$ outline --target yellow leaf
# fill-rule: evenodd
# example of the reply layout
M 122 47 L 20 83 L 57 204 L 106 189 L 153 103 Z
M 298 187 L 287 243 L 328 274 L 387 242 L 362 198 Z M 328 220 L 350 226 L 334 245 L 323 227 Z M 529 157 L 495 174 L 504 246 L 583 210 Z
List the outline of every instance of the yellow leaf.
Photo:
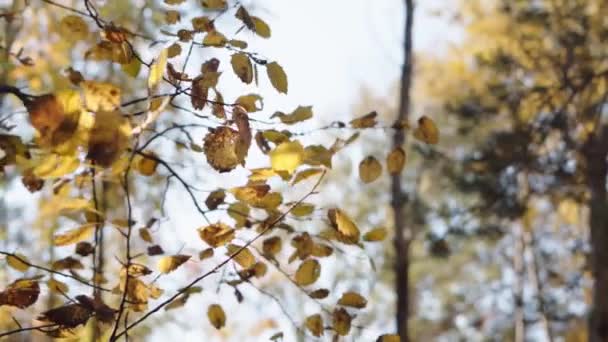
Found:
M 283 123 L 291 125 L 299 122 L 307 120 L 313 117 L 312 106 L 298 106 L 293 112 L 289 114 L 285 114 L 281 112 L 277 112 L 272 115 L 271 118 L 278 117 L 281 121 Z
M 135 58 L 134 58 L 127 64 L 122 64 L 121 67 L 123 71 L 124 72 L 128 75 L 134 78 L 136 78 L 138 75 L 141 69 L 141 63 L 139 59 Z
M 217 304 L 213 304 L 208 307 L 207 315 L 210 322 L 215 328 L 219 330 L 220 329 L 225 326 L 226 320 L 226 316 L 221 306 Z
M 400 342 L 401 340 L 399 335 L 393 334 L 385 334 L 378 337 L 377 342 Z
M 318 168 L 310 168 L 312 169 L 308 169 L 298 172 L 295 176 L 292 182 L 292 186 L 302 181 L 314 176 L 319 175 L 323 172 L 323 170 Z
M 175 24 L 180 21 L 181 17 L 179 12 L 174 10 L 170 10 L 166 12 L 165 13 L 165 22 L 170 25 Z
M 208 32 L 203 40 L 203 45 L 206 46 L 217 47 L 221 47 L 225 45 L 227 41 L 226 37 L 221 33 L 215 30 Z
M 79 159 L 75 156 L 69 155 L 64 156 L 55 154 L 49 154 L 42 160 L 35 167 L 32 171 L 33 175 L 42 179 L 46 179 L 59 178 L 72 173 L 79 167 L 80 163 Z
M 291 210 L 291 214 L 297 217 L 301 217 L 311 215 L 314 211 L 315 207 L 313 204 L 307 203 L 299 203 Z
M 238 97 L 235 103 L 241 106 L 248 112 L 255 112 L 261 110 L 263 107 L 263 100 L 261 96 L 254 94 L 248 94 L 250 95 L 245 95 Z
M 253 67 L 250 59 L 247 54 L 240 52 L 232 55 L 231 60 L 231 64 L 234 72 L 239 78 L 243 82 L 247 84 L 251 83 L 253 79 Z
M 358 228 L 348 216 L 343 212 L 339 209 L 329 209 L 328 214 L 329 218 L 339 234 L 340 240 L 346 243 L 354 243 L 358 242 L 360 236 L 360 232 Z
M 61 37 L 68 40 L 73 41 L 83 40 L 87 38 L 89 34 L 89 29 L 87 24 L 81 16 L 77 15 L 70 15 L 63 17 L 60 23 L 59 29 L 61 33 Z
M 363 237 L 364 240 L 369 242 L 380 241 L 384 240 L 386 237 L 388 233 L 386 229 L 382 227 L 377 227 L 366 233 Z
M 162 79 L 167 65 L 168 53 L 167 49 L 163 49 L 150 68 L 148 79 L 148 88 L 152 90 L 156 88 L 160 83 Z
M 84 81 L 79 84 L 84 93 L 84 103 L 86 108 L 91 112 L 106 111 L 112 111 L 119 107 L 121 100 L 121 93 L 120 88 L 110 83 L 91 81 Z
M 50 291 L 62 294 L 67 294 L 69 291 L 69 287 L 64 283 L 60 281 L 53 279 L 49 279 L 47 283 L 47 285 Z
M 304 158 L 304 149 L 300 142 L 296 140 L 296 141 L 282 143 L 269 153 L 271 164 L 272 169 L 276 171 L 285 171 L 291 174 L 302 162 Z
M 270 79 L 271 83 L 276 90 L 281 93 L 288 93 L 288 83 L 287 76 L 282 67 L 276 62 L 271 62 L 266 65 L 268 78 Z
M 304 159 L 303 163 L 314 166 L 322 165 L 331 168 L 332 166 L 332 158 L 334 152 L 321 145 L 313 145 L 305 147 Z
M 8 265 L 12 268 L 19 271 L 24 272 L 28 270 L 30 266 L 26 263 L 28 262 L 27 258 L 23 255 L 18 253 L 14 253 L 14 255 L 9 255 L 6 260 L 7 260 Z
M 356 292 L 352 292 L 348 291 L 350 292 L 345 292 L 339 300 L 338 303 L 339 305 L 351 307 L 360 309 L 364 308 L 367 304 L 367 300 L 362 296 Z
M 261 19 L 255 16 L 251 16 L 251 20 L 253 21 L 255 29 L 255 33 L 261 37 L 264 38 L 269 38 L 271 35 L 271 30 L 267 23 L 266 23 Z
M 144 156 L 137 155 L 136 158 L 135 169 L 140 173 L 145 176 L 152 176 L 156 171 L 158 165 L 157 161 L 151 158 L 147 158 Z M 154 156 L 153 152 L 145 151 L 143 152 L 148 155 Z
M 324 330 L 322 318 L 320 314 L 315 314 L 306 318 L 305 323 L 306 327 L 314 336 L 319 337 L 323 335 L 323 328 Z
M 305 286 L 313 284 L 320 277 L 321 267 L 317 260 L 313 259 L 308 259 L 301 263 L 296 272 L 295 277 L 295 282 L 301 286 Z
M 400 173 L 403 169 L 405 165 L 406 161 L 406 152 L 400 147 L 398 147 L 391 151 L 387 157 L 387 169 L 390 174 L 396 174 Z
M 139 235 L 141 239 L 149 243 L 152 243 L 153 241 L 152 237 L 150 233 L 149 229 L 145 228 L 140 228 L 139 231 Z
M 237 245 L 233 244 L 229 244 L 227 247 L 227 255 L 231 256 L 235 262 L 236 262 L 242 267 L 246 269 L 251 268 L 255 263 L 255 258 L 253 254 L 250 250 L 246 248 L 242 249 L 242 246 Z
M 235 227 L 238 228 L 243 227 L 247 224 L 248 220 L 249 211 L 250 211 L 249 207 L 245 204 L 241 202 L 237 202 L 230 205 L 228 209 L 228 215 L 234 219 L 236 223 Z
M 360 162 L 359 167 L 359 175 L 361 180 L 365 183 L 370 183 L 377 179 L 381 175 L 382 171 L 382 166 L 373 156 L 369 156 Z
M 170 273 L 179 267 L 192 257 L 188 255 L 174 255 L 172 256 L 166 256 L 161 258 L 158 262 L 157 267 L 159 271 L 164 274 Z
M 212 10 L 222 10 L 226 8 L 227 4 L 226 0 L 202 0 L 202 4 L 205 9 Z
M 65 234 L 56 235 L 53 240 L 54 245 L 59 246 L 63 246 L 67 245 L 74 244 L 87 239 L 92 236 L 94 230 L 95 224 L 86 224 L 78 228 L 70 230 L 64 233 Z
M 216 248 L 224 245 L 232 241 L 235 237 L 235 230 L 223 223 L 219 222 L 214 224 L 207 226 L 203 228 L 199 228 L 198 232 L 201 239 L 210 246 Z
M 354 128 L 362 129 L 363 128 L 369 128 L 373 127 L 377 124 L 376 120 L 377 114 L 378 113 L 374 111 L 356 119 L 350 121 L 350 125 Z
M 429 144 L 437 144 L 439 141 L 439 131 L 434 121 L 426 116 L 422 116 L 418 121 L 418 126 L 414 132 L 414 137 L 419 140 Z

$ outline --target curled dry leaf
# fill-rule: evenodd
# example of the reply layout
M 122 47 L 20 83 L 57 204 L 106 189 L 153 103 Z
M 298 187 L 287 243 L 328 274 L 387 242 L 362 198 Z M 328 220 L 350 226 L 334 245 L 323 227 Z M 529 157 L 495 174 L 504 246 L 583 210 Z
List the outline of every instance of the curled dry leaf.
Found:
M 328 217 L 333 226 L 336 230 L 338 234 L 338 239 L 345 243 L 356 243 L 359 241 L 360 233 L 359 229 L 355 224 L 342 210 L 338 209 L 329 209 L 328 212 Z
M 226 126 L 221 126 L 214 129 L 204 138 L 204 150 L 208 163 L 216 170 L 222 173 L 231 171 L 238 165 L 245 162 L 244 156 L 239 145 L 240 135 L 238 131 Z

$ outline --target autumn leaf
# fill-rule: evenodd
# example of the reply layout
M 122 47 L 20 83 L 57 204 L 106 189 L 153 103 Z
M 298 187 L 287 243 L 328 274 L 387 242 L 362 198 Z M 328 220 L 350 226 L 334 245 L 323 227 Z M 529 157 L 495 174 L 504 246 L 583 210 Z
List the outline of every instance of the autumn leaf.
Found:
M 276 171 L 285 171 L 291 174 L 302 162 L 304 158 L 304 149 L 300 142 L 296 140 L 297 141 L 286 142 L 282 143 L 269 153 L 271 164 L 272 169 Z
M 295 282 L 301 286 L 305 286 L 313 284 L 319 278 L 321 270 L 320 264 L 314 259 L 308 259 L 301 263 L 296 272 L 295 277 Z
M 397 147 L 391 151 L 387 157 L 387 168 L 389 173 L 394 175 L 395 174 L 399 174 L 403 169 L 405 165 L 406 161 L 406 154 L 402 147 Z
M 9 266 L 14 269 L 18 271 L 23 272 L 27 271 L 29 268 L 28 259 L 22 254 L 16 253 L 13 255 L 8 255 L 6 259 Z
M 372 156 L 368 156 L 360 162 L 359 167 L 359 176 L 362 181 L 367 184 L 372 182 L 380 176 L 382 172 L 382 167 L 378 160 Z
M 5 305 L 14 306 L 23 309 L 33 305 L 37 300 L 40 293 L 40 289 L 38 281 L 35 279 L 19 279 L 8 285 L 8 286 L 4 291 L 0 292 L 0 306 Z
M 174 255 L 172 256 L 166 256 L 162 258 L 158 261 L 157 268 L 160 273 L 167 274 L 175 270 L 192 257 L 188 255 Z
M 312 106 L 298 106 L 294 111 L 289 114 L 285 114 L 281 112 L 277 112 L 272 115 L 271 118 L 278 117 L 281 121 L 283 123 L 291 125 L 307 120 L 313 117 Z
M 53 292 L 61 294 L 67 294 L 69 290 L 68 286 L 64 283 L 55 279 L 49 279 L 47 283 L 47 287 Z
M 360 236 L 360 232 L 358 228 L 355 224 L 342 210 L 338 209 L 330 209 L 328 212 L 328 216 L 332 224 L 337 231 L 339 235 L 340 241 L 347 243 L 354 243 L 358 242 Z
M 323 328 L 324 330 L 322 318 L 320 314 L 313 314 L 315 315 L 308 316 L 305 321 L 306 328 L 311 332 L 314 336 L 319 337 L 323 335 Z
M 238 147 L 240 136 L 238 131 L 226 126 L 221 126 L 214 129 L 204 138 L 204 152 L 208 162 L 213 168 L 221 173 L 230 171 L 240 164 L 244 162 L 243 155 L 239 151 L 239 147 Z
M 167 64 L 168 53 L 167 49 L 163 49 L 150 68 L 148 79 L 148 88 L 154 91 L 160 83 L 164 74 Z
M 85 40 L 89 35 L 89 29 L 87 24 L 81 16 L 77 15 L 68 15 L 63 17 L 59 25 L 59 29 L 62 37 L 71 41 Z
M 350 331 L 352 318 L 345 309 L 341 308 L 336 308 L 332 314 L 333 324 L 333 328 L 335 332 L 339 335 L 344 336 L 348 335 L 349 331 Z
M 239 52 L 232 55 L 231 60 L 231 64 L 234 72 L 239 78 L 243 82 L 247 84 L 251 83 L 253 79 L 253 67 L 250 59 L 246 53 Z
M 368 232 L 363 236 L 363 240 L 370 242 L 381 241 L 385 239 L 388 233 L 385 227 L 377 227 Z
M 439 131 L 436 125 L 433 120 L 426 116 L 422 116 L 418 121 L 418 125 L 415 130 L 413 134 L 415 138 L 423 142 L 430 144 L 437 144 L 439 141 Z
M 244 95 L 237 98 L 235 102 L 237 104 L 244 108 L 247 112 L 254 112 L 259 111 L 263 109 L 263 104 L 262 97 L 256 94 L 247 94 L 249 95 Z
M 54 245 L 59 246 L 64 246 L 74 244 L 87 239 L 91 237 L 94 230 L 95 224 L 86 224 L 78 228 L 70 230 L 62 234 L 56 235 L 53 239 Z
M 204 46 L 217 47 L 221 47 L 225 45 L 227 41 L 226 37 L 221 33 L 215 30 L 213 30 L 208 32 L 203 40 L 203 44 Z
M 202 240 L 210 246 L 216 248 L 224 245 L 232 241 L 235 237 L 235 230 L 223 223 L 219 222 L 214 224 L 207 226 L 198 230 L 200 236 Z
M 274 257 L 281 251 L 282 247 L 282 241 L 280 237 L 276 236 L 265 239 L 263 242 L 263 250 L 264 254 L 270 257 Z
M 255 16 L 251 16 L 251 20 L 253 21 L 255 29 L 255 33 L 259 36 L 263 38 L 270 38 L 271 34 L 271 30 L 267 23 L 265 22 L 261 19 Z
M 367 300 L 362 296 L 359 294 L 355 292 L 345 292 L 339 300 L 338 303 L 339 305 L 351 307 L 360 309 L 364 308 L 367 304 Z
M 287 76 L 283 69 L 281 65 L 276 62 L 271 62 L 266 65 L 267 75 L 271 83 L 276 90 L 281 93 L 288 93 L 288 83 Z
M 226 8 L 227 4 L 226 0 L 202 0 L 202 5 L 205 9 L 212 10 L 222 10 Z
M 248 248 L 244 248 L 241 246 L 234 244 L 229 244 L 227 247 L 227 255 L 233 258 L 233 260 L 237 263 L 242 267 L 246 269 L 252 267 L 255 263 L 255 258 L 252 252 Z
M 329 290 L 327 289 L 318 289 L 313 291 L 308 294 L 309 296 L 310 297 L 314 299 L 322 299 L 326 298 L 329 294 Z
M 401 340 L 399 335 L 393 334 L 383 334 L 377 338 L 376 342 L 400 342 Z
M 207 315 L 210 323 L 218 330 L 224 327 L 226 322 L 226 316 L 223 309 L 222 308 L 219 304 L 213 304 L 208 307 Z
M 374 111 L 371 112 L 361 117 L 351 120 L 350 123 L 351 127 L 361 129 L 374 127 L 377 124 L 376 119 L 378 114 Z

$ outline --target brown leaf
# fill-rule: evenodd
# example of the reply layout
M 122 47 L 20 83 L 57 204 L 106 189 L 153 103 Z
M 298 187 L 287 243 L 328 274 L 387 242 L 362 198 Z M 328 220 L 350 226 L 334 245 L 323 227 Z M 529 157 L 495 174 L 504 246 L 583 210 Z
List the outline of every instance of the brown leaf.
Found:
M 320 314 L 313 314 L 315 315 L 308 316 L 305 321 L 306 328 L 311 332 L 314 336 L 319 337 L 323 335 L 323 328 L 324 330 L 322 318 Z
M 41 314 L 37 319 L 48 322 L 54 323 L 66 327 L 73 328 L 86 323 L 93 313 L 93 310 L 80 304 L 71 304 L 49 310 Z
M 39 296 L 40 290 L 38 281 L 31 279 L 18 279 L 9 285 L 4 291 L 0 292 L 0 306 L 5 305 L 14 306 L 23 309 L 32 305 L 36 302 Z
M 270 257 L 274 257 L 281 251 L 282 247 L 282 241 L 279 236 L 275 236 L 264 240 L 263 243 L 263 250 L 264 254 Z
M 373 111 L 363 116 L 350 121 L 350 125 L 354 128 L 362 129 L 365 128 L 369 128 L 373 127 L 377 124 L 376 119 L 377 115 L 378 115 L 376 111 Z
M 391 151 L 387 157 L 387 168 L 389 173 L 394 175 L 395 174 L 399 174 L 403 169 L 405 165 L 406 161 L 406 154 L 402 147 L 397 147 L 392 151 Z
M 437 144 L 439 141 L 439 131 L 436 125 L 433 120 L 426 116 L 422 116 L 418 121 L 418 126 L 415 130 L 413 134 L 415 138 L 429 144 Z
M 333 328 L 335 332 L 339 335 L 344 336 L 348 335 L 351 327 L 351 322 L 352 318 L 344 308 L 338 308 L 340 309 L 335 309 L 332 315 L 333 321 Z
M 230 171 L 240 164 L 244 162 L 244 157 L 240 149 L 239 143 L 241 138 L 239 132 L 227 126 L 221 126 L 214 129 L 204 138 L 204 152 L 208 162 L 213 168 L 221 173 Z
M 309 296 L 310 297 L 314 299 L 322 299 L 326 298 L 329 294 L 329 290 L 327 289 L 318 289 L 313 291 L 308 294 Z
M 223 190 L 215 190 L 209 194 L 205 201 L 205 206 L 206 204 L 207 208 L 211 210 L 215 210 L 220 204 L 224 203 L 225 197 L 225 191 Z

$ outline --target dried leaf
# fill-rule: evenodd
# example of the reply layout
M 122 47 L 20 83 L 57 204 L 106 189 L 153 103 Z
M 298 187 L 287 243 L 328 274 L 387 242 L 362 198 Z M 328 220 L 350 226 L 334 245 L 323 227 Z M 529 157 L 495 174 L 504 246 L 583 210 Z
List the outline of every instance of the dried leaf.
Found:
M 346 243 L 357 243 L 360 236 L 360 232 L 358 228 L 355 224 L 342 210 L 338 209 L 330 209 L 328 212 L 328 216 L 332 224 L 337 231 L 340 240 Z
M 221 10 L 226 9 L 227 5 L 227 4 L 226 0 L 202 0 L 202 4 L 203 8 L 210 10 Z
M 298 106 L 293 112 L 289 114 L 285 114 L 281 112 L 275 112 L 270 118 L 278 117 L 282 123 L 292 125 L 309 119 L 313 117 L 312 106 Z
M 140 228 L 138 232 L 141 239 L 149 243 L 152 243 L 153 241 L 152 237 L 148 228 Z
M 42 321 L 54 323 L 66 327 L 73 328 L 86 323 L 93 313 L 92 309 L 86 307 L 80 304 L 71 304 L 49 310 L 41 314 L 37 319 Z
M 205 201 L 205 205 L 206 205 L 208 209 L 213 210 L 217 209 L 217 208 L 220 204 L 224 203 L 225 197 L 225 191 L 223 190 L 215 190 L 209 194 Z
M 0 292 L 0 306 L 5 305 L 14 306 L 23 309 L 33 305 L 37 300 L 39 296 L 40 290 L 38 282 L 34 279 L 18 279 L 9 285 L 4 291 Z
M 399 335 L 393 334 L 386 334 L 379 336 L 376 341 L 377 342 L 400 342 L 401 340 Z
M 263 242 L 263 251 L 266 256 L 272 257 L 274 258 L 281 251 L 282 247 L 282 241 L 279 236 L 276 236 L 265 239 Z
M 211 131 L 205 138 L 204 143 L 204 150 L 208 163 L 216 170 L 222 173 L 230 171 L 240 164 L 244 162 L 243 156 L 239 154 L 238 145 L 240 137 L 239 132 L 227 126 L 221 126 Z
M 316 168 L 310 168 L 312 169 L 308 169 L 298 172 L 294 177 L 292 183 L 292 185 L 294 185 L 309 178 L 322 174 L 323 170 L 324 169 Z
M 256 94 L 247 94 L 249 95 L 244 95 L 237 98 L 235 102 L 237 104 L 244 108 L 248 112 L 254 112 L 259 111 L 263 109 L 263 101 L 262 97 Z
M 310 297 L 314 299 L 322 299 L 326 298 L 329 294 L 329 290 L 327 289 L 318 289 L 313 291 L 308 294 L 309 296 Z
M 208 32 L 202 42 L 204 46 L 216 47 L 220 47 L 224 46 L 227 42 L 227 38 L 221 33 L 216 30 L 213 30 Z

